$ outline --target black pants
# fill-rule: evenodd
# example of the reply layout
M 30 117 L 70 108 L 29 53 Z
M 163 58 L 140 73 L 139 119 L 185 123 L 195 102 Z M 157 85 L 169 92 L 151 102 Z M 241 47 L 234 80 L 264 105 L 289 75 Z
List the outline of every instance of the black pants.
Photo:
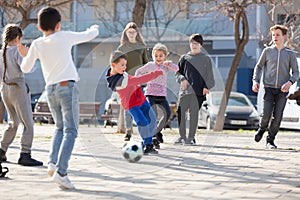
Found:
M 156 114 L 158 121 L 158 123 L 156 129 L 155 134 L 161 132 L 161 131 L 165 126 L 169 118 L 170 118 L 171 112 L 168 101 L 167 101 L 165 96 L 156 96 L 148 95 L 146 96 L 148 101 L 154 110 Z M 162 110 L 163 114 L 163 115 L 159 120 L 157 113 L 158 115 L 157 109 L 158 107 Z

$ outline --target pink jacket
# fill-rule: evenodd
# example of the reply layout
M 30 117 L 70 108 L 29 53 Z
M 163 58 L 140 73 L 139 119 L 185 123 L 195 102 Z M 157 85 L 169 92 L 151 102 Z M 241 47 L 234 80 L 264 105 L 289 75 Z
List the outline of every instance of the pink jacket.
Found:
M 137 76 L 149 73 L 154 71 L 160 68 L 164 73 L 162 76 L 157 77 L 157 78 L 152 80 L 147 83 L 146 92 L 145 90 L 145 95 L 162 96 L 166 96 L 167 94 L 167 73 L 170 71 L 178 71 L 179 68 L 177 64 L 171 63 L 167 67 L 162 65 L 159 65 L 154 62 L 149 62 L 142 67 L 136 70 L 136 74 L 135 75 Z

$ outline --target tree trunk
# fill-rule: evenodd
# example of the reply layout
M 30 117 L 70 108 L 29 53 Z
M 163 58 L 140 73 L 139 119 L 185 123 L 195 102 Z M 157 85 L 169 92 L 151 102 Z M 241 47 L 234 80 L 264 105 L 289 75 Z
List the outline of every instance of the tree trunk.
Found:
M 121 105 L 120 108 L 120 109 L 118 121 L 118 126 L 117 133 L 125 133 L 125 128 L 124 115 L 124 111 Z
M 136 23 L 138 27 L 142 27 L 144 20 L 144 16 L 146 8 L 146 0 L 134 0 L 134 5 L 132 15 L 132 21 Z
M 224 126 L 225 114 L 228 101 L 231 91 L 233 83 L 234 78 L 244 50 L 245 45 L 248 43 L 249 37 L 249 28 L 246 14 L 245 13 L 244 9 L 241 8 L 236 14 L 234 20 L 234 30 L 235 42 L 237 47 L 235 55 L 229 72 L 227 82 L 226 82 L 224 94 L 223 94 L 221 103 L 216 121 L 216 123 L 214 127 L 214 131 L 222 131 Z M 240 37 L 240 21 L 242 25 L 242 34 Z

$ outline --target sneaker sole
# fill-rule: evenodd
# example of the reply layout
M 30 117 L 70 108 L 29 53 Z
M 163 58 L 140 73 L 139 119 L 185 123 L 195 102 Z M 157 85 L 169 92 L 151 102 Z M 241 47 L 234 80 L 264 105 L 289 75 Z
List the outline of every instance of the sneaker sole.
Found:
M 74 185 L 73 187 L 71 187 L 67 186 L 58 181 L 54 180 L 52 181 L 59 185 L 60 188 L 65 189 L 75 189 Z

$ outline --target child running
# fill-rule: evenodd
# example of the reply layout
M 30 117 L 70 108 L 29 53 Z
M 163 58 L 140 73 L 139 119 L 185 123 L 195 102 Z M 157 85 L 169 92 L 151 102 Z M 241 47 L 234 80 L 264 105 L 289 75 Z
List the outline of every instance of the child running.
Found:
M 110 60 L 111 68 L 107 71 L 106 78 L 108 83 L 108 87 L 119 94 L 121 100 L 121 104 L 124 110 L 129 110 L 129 112 L 133 118 L 137 125 L 139 133 L 143 140 L 143 146 L 145 146 L 144 155 L 153 154 L 159 154 L 153 147 L 152 138 L 155 131 L 156 117 L 154 112 L 143 93 L 142 89 L 139 85 L 147 82 L 158 77 L 163 74 L 163 71 L 159 69 L 144 75 L 140 76 L 133 76 L 129 75 L 125 72 L 126 68 L 127 58 L 125 54 L 119 51 L 114 51 L 111 55 Z
M 23 36 L 22 31 L 16 24 L 9 24 L 5 26 L 2 36 L 3 43 L 1 52 L 2 58 L 0 64 L 2 84 L 1 91 L 2 98 L 11 120 L 4 132 L 1 142 L 0 155 L 0 162 L 4 162 L 7 160 L 6 155 L 9 146 L 13 141 L 16 135 L 17 130 L 20 123 L 24 126 L 21 138 L 21 151 L 18 164 L 26 166 L 38 166 L 43 165 L 43 163 L 32 158 L 31 157 L 31 151 L 34 133 L 33 123 L 33 119 L 30 102 L 29 89 L 26 85 L 24 75 L 20 69 L 20 65 L 22 61 L 22 58 L 17 49 L 17 45 L 20 44 Z
M 164 72 L 163 76 L 159 76 L 159 77 L 148 82 L 145 92 L 147 99 L 157 114 L 157 109 L 156 105 L 162 109 L 163 113 L 162 117 L 159 121 L 157 125 L 155 134 L 153 138 L 153 143 L 156 149 L 161 148 L 159 143 L 163 143 L 163 136 L 161 132 L 170 117 L 171 113 L 170 107 L 168 102 L 166 98 L 167 94 L 167 73 L 170 71 L 178 71 L 179 67 L 171 61 L 167 61 L 168 50 L 166 46 L 158 42 L 153 48 L 152 53 L 153 62 L 149 62 L 142 67 L 136 70 L 136 76 L 142 75 L 158 69 L 160 69 Z
M 82 32 L 60 31 L 61 25 L 61 15 L 55 8 L 47 7 L 39 11 L 38 16 L 38 29 L 43 32 L 43 37 L 38 38 L 32 42 L 27 55 L 22 61 L 21 68 L 23 72 L 30 72 L 36 60 L 40 60 L 42 69 L 46 84 L 47 99 L 55 124 L 55 131 L 52 139 L 52 143 L 50 151 L 48 166 L 48 174 L 52 176 L 52 180 L 64 188 L 73 190 L 74 186 L 70 181 L 67 174 L 70 160 L 76 138 L 78 134 L 79 114 L 79 93 L 77 83 L 79 79 L 77 70 L 72 59 L 71 50 L 74 45 L 91 40 L 97 36 L 99 27 L 98 25 L 93 25 L 87 30 Z M 23 46 L 19 46 L 19 50 L 24 56 L 27 53 Z

